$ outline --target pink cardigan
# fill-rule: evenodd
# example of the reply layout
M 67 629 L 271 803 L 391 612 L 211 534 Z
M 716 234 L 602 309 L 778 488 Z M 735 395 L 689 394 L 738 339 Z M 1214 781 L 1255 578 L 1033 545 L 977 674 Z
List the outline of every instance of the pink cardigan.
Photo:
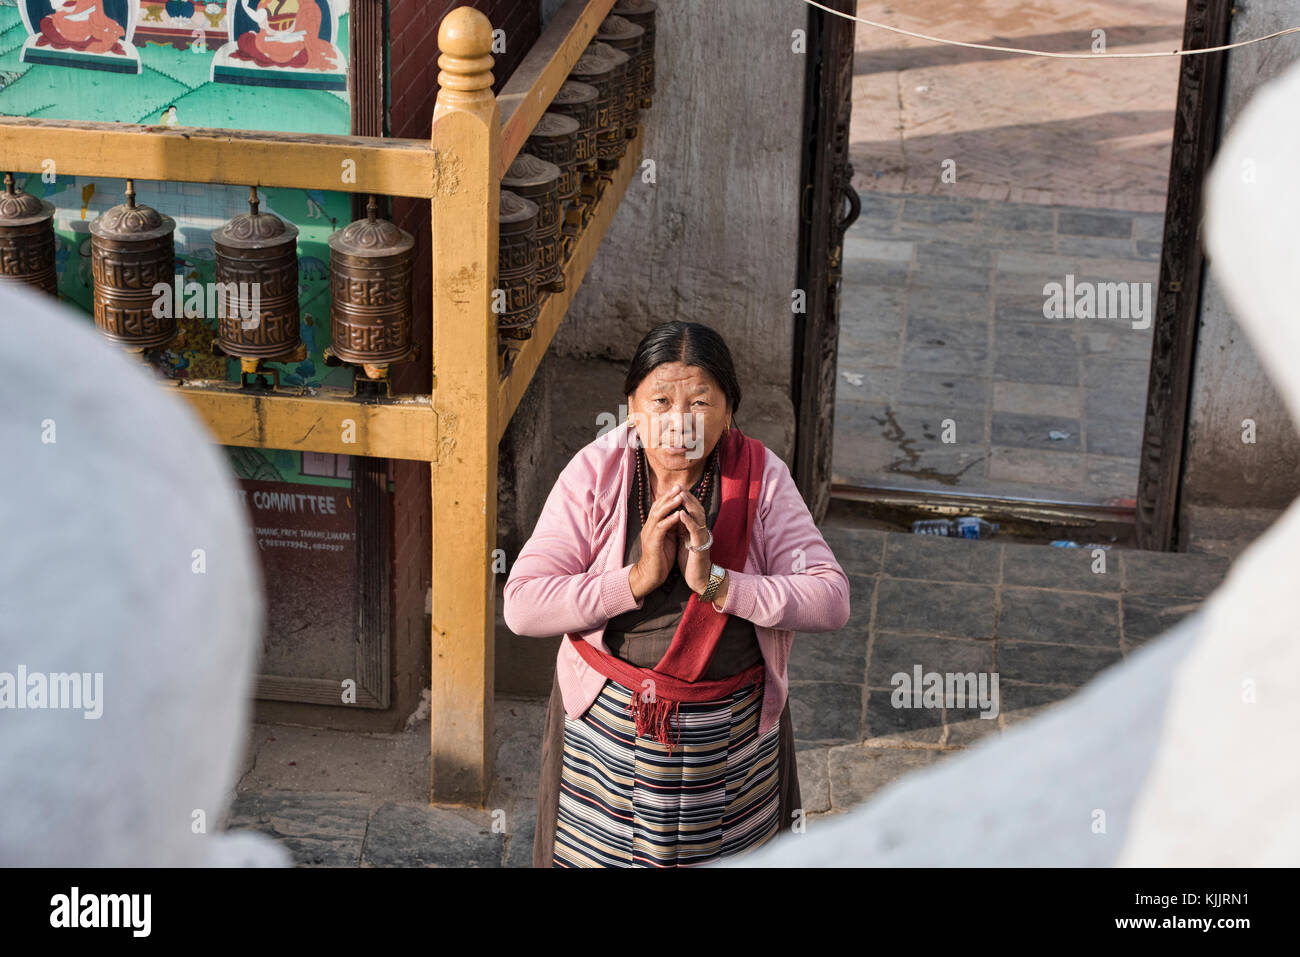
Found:
M 626 505 L 634 460 L 632 446 L 625 440 L 633 428 L 625 422 L 586 445 L 565 467 L 548 497 L 532 535 L 515 560 L 504 589 L 503 613 L 507 625 L 515 635 L 545 637 L 571 633 L 609 654 L 602 637 L 608 620 L 643 604 L 634 599 L 628 579 L 632 566 L 622 564 L 627 534 Z M 813 520 L 784 462 L 769 449 L 766 453 L 754 530 L 743 572 L 731 568 L 725 605 L 714 608 L 753 622 L 765 665 L 766 682 L 759 731 L 764 734 L 778 722 L 788 695 L 787 664 L 795 631 L 818 632 L 841 629 L 849 617 L 849 582 Z M 565 639 L 557 657 L 557 677 L 567 715 L 575 720 L 582 716 L 598 696 L 607 679 L 583 660 Z

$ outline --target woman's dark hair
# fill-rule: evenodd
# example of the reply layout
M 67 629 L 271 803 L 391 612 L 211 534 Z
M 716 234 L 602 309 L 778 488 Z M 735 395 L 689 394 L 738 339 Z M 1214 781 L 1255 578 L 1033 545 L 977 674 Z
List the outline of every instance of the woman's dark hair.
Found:
M 733 417 L 741 401 L 741 389 L 737 378 L 731 353 L 720 334 L 708 326 L 696 322 L 670 321 L 655 326 L 642 339 L 630 363 L 623 391 L 623 395 L 632 395 L 647 375 L 660 364 L 678 362 L 705 370 L 719 383 L 730 405 Z

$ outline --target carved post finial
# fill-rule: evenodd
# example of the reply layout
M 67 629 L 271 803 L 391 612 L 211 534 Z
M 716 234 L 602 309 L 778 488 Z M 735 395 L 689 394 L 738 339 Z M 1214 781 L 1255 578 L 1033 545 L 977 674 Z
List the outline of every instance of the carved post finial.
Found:
M 459 7 L 449 12 L 441 22 L 438 33 L 438 43 L 441 54 L 438 59 L 440 70 L 438 81 L 441 89 L 468 92 L 490 89 L 494 81 L 491 71 L 494 61 L 490 53 L 492 45 L 492 27 L 487 15 L 468 7 Z

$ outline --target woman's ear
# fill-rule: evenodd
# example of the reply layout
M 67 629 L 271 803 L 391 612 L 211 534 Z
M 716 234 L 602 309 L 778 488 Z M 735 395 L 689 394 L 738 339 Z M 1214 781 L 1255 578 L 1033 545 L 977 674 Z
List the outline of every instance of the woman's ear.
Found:
M 627 432 L 627 437 L 634 449 L 639 449 L 641 446 L 639 434 L 635 426 L 635 416 L 632 407 L 632 396 L 627 396 L 627 417 L 623 425 Z

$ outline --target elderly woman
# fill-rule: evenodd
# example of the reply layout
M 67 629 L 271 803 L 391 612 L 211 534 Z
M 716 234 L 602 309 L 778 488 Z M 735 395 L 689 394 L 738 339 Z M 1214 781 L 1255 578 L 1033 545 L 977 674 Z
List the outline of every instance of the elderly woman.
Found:
M 794 634 L 843 628 L 849 614 L 848 580 L 821 536 L 783 461 L 733 425 L 741 394 L 728 347 L 716 331 L 697 323 L 671 322 L 654 327 L 637 347 L 625 383 L 629 419 L 580 450 L 563 470 L 504 587 L 504 617 L 514 634 L 542 637 L 562 634 L 543 743 L 534 866 L 682 866 L 708 862 L 759 847 L 802 817 L 787 691 L 787 663 Z

